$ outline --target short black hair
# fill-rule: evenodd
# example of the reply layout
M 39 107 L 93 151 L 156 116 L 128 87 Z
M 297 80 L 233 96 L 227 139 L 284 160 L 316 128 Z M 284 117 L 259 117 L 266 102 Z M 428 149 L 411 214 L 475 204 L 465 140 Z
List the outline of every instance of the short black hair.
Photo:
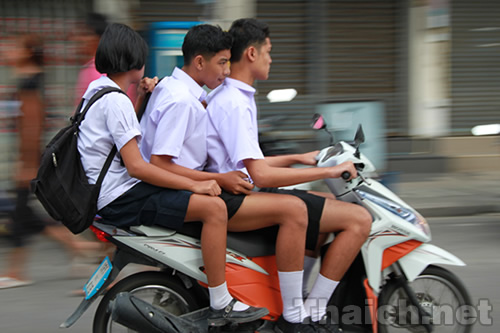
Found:
M 142 37 L 135 31 L 131 28 L 123 24 L 117 23 L 111 23 L 106 29 L 101 38 L 96 52 L 95 61 L 96 69 L 101 73 L 112 74 L 124 72 L 134 69 L 141 69 L 145 64 L 148 51 L 148 46 Z
M 242 18 L 233 22 L 229 30 L 229 32 L 233 38 L 233 45 L 231 51 L 231 61 L 234 62 L 240 61 L 244 51 L 249 45 L 259 45 L 263 44 L 270 35 L 269 26 L 265 22 L 252 18 Z
M 228 32 L 223 31 L 220 27 L 207 24 L 200 24 L 190 28 L 184 39 L 182 49 L 185 65 L 189 65 L 196 56 L 201 54 L 204 57 L 209 59 L 222 50 L 230 50 L 232 46 L 232 38 Z
M 108 20 L 106 16 L 102 14 L 94 12 L 89 12 L 86 16 L 85 23 L 88 29 L 100 37 L 104 32 L 108 24 Z

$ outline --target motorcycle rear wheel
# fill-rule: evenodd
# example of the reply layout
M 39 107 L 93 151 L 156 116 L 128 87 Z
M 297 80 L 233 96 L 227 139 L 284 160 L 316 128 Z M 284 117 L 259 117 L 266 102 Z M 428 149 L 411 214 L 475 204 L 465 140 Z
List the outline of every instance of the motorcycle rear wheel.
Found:
M 191 289 L 187 289 L 179 278 L 169 273 L 163 272 L 150 271 L 148 272 L 140 272 L 125 278 L 119 282 L 104 295 L 95 313 L 93 324 L 93 333 L 104 333 L 131 332 L 131 330 L 111 320 L 111 314 L 108 309 L 110 303 L 116 296 L 119 292 L 127 292 L 165 311 L 178 315 L 190 312 L 207 305 L 202 301 L 207 299 L 205 298 L 195 284 Z
M 413 281 L 409 283 L 421 305 L 430 315 L 435 333 L 470 333 L 472 329 L 472 324 L 470 316 L 463 312 L 464 308 L 472 309 L 472 304 L 469 294 L 460 280 L 451 272 L 443 268 L 435 266 L 429 266 Z M 384 287 L 379 298 L 378 315 L 378 325 L 380 333 L 397 333 L 401 332 L 426 333 L 426 329 L 420 324 L 420 320 L 415 307 L 411 306 L 405 291 L 395 283 L 390 282 Z

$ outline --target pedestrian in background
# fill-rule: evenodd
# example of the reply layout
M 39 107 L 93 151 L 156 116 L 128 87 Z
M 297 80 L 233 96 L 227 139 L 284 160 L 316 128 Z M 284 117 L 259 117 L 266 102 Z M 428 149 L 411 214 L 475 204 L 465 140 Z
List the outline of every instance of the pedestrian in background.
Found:
M 83 66 L 80 70 L 75 88 L 75 105 L 78 105 L 89 84 L 103 75 L 107 75 L 98 72 L 95 65 L 95 55 L 101 37 L 108 25 L 108 18 L 103 14 L 92 12 L 90 12 L 86 15 L 84 28 L 80 31 L 76 32 L 74 39 L 78 44 L 79 53 L 84 57 L 85 64 Z M 136 94 L 137 85 L 133 83 L 127 91 L 127 94 L 134 104 L 137 98 L 137 92 Z
M 20 110 L 17 120 L 18 146 L 18 156 L 15 162 L 13 179 L 15 188 L 14 209 L 11 215 L 11 220 L 7 227 L 8 231 L 7 236 L 12 244 L 12 249 L 7 255 L 5 276 L 0 276 L 0 289 L 22 286 L 31 283 L 26 274 L 26 266 L 28 258 L 28 252 L 27 243 L 30 236 L 43 232 L 63 245 L 74 256 L 81 256 L 100 249 L 100 245 L 93 242 L 84 241 L 74 235 L 60 223 L 41 216 L 29 203 L 30 199 L 30 181 L 36 176 L 41 154 L 41 142 L 44 126 L 45 115 L 43 93 L 43 84 L 44 80 L 43 69 L 43 44 L 41 38 L 34 34 L 24 34 L 17 38 L 12 48 L 7 51 L 4 57 L 12 67 L 17 89 L 14 98 L 20 102 Z

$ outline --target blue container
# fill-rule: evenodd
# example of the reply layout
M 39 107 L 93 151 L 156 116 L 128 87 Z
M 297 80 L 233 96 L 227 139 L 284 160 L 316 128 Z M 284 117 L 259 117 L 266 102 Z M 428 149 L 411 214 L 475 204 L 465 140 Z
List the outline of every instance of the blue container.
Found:
M 148 35 L 150 48 L 149 53 L 149 59 L 146 71 L 146 76 L 151 77 L 157 76 L 160 78 L 171 75 L 172 71 L 177 65 L 180 69 L 183 65 L 182 46 L 184 38 L 188 30 L 193 26 L 200 24 L 203 22 L 189 21 L 183 22 L 156 22 L 151 24 Z

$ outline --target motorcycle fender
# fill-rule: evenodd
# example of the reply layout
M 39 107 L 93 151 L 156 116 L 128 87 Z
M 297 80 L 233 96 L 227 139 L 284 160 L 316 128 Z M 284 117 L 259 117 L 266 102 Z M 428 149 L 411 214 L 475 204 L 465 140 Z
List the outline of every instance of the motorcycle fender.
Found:
M 465 266 L 466 264 L 459 258 L 447 251 L 432 244 L 423 244 L 403 257 L 398 261 L 408 280 L 412 281 L 428 266 L 432 264 L 439 265 L 439 264 L 459 266 Z

